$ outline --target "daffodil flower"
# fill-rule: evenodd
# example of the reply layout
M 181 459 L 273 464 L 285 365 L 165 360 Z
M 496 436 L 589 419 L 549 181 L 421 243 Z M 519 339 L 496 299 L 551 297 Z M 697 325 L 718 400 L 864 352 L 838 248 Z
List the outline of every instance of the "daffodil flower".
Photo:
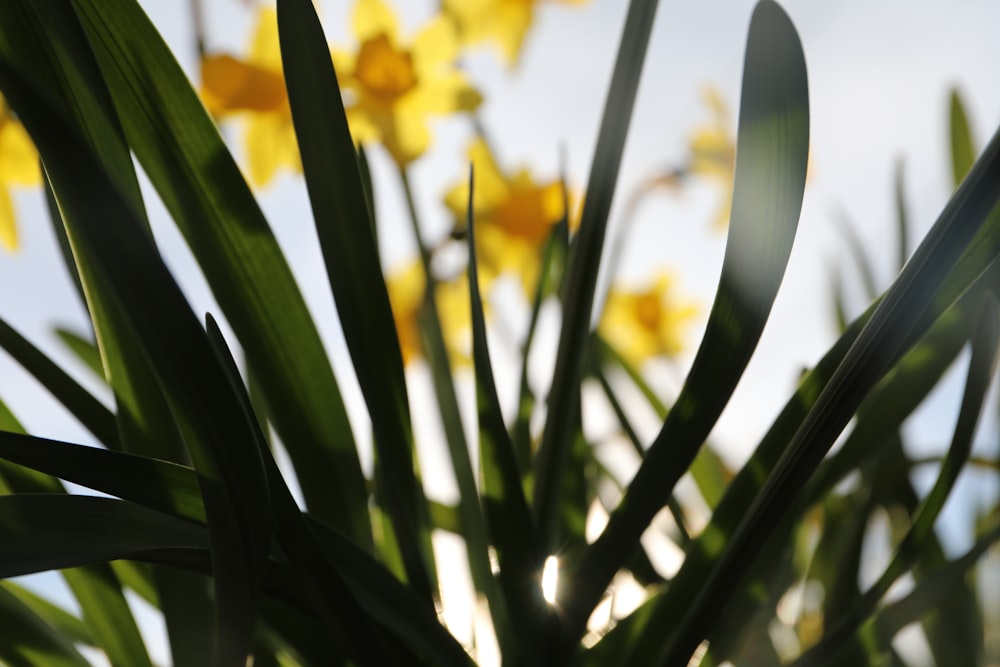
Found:
M 259 13 L 257 25 L 251 44 L 249 56 L 244 60 L 221 54 L 204 57 L 201 64 L 201 97 L 208 111 L 217 118 L 225 118 L 232 115 L 242 116 L 244 121 L 244 142 L 250 182 L 259 187 L 270 183 L 281 167 L 300 173 L 302 169 L 283 76 L 278 38 L 276 11 L 272 8 L 262 8 Z
M 13 202 L 9 188 L 13 186 L 37 186 L 42 182 L 37 151 L 23 126 L 11 113 L 4 100 L 0 96 L 0 244 L 7 250 L 12 252 L 18 248 L 18 239 Z
M 731 134 L 728 110 L 720 92 L 711 86 L 703 90 L 703 99 L 712 112 L 712 122 L 695 129 L 690 142 L 690 160 L 688 168 L 689 173 L 718 180 L 723 186 L 722 202 L 716 215 L 713 224 L 716 229 L 726 229 L 731 213 L 731 209 L 735 168 L 735 141 Z
M 509 176 L 501 170 L 483 139 L 476 139 L 469 148 L 468 154 L 474 168 L 473 213 L 475 217 L 478 260 L 481 279 L 487 284 L 501 274 L 510 272 L 519 276 L 527 294 L 532 296 L 538 279 L 542 249 L 552 229 L 564 217 L 564 195 L 561 180 L 538 183 L 527 170 L 521 169 Z M 452 213 L 458 230 L 465 229 L 469 192 L 467 182 L 463 180 L 446 194 L 445 203 Z M 570 226 L 575 229 L 579 219 L 571 217 Z
M 386 273 L 385 279 L 404 365 L 408 365 L 424 356 L 419 322 L 420 310 L 424 307 L 426 283 L 422 263 L 417 259 Z M 437 283 L 435 287 L 435 299 L 447 348 L 451 362 L 456 365 L 467 365 L 470 361 L 471 315 L 467 277 L 463 274 L 452 280 Z
M 637 366 L 652 358 L 674 356 L 683 350 L 685 345 L 685 330 L 698 311 L 696 305 L 678 299 L 674 293 L 674 279 L 669 273 L 660 272 L 650 286 L 640 289 L 634 289 L 612 286 L 608 294 L 604 312 L 599 324 L 599 333 L 630 363 Z
M 445 17 L 439 16 L 429 22 L 408 46 L 400 40 L 396 16 L 382 0 L 359 0 L 353 15 L 353 31 L 358 40 L 356 52 L 333 50 L 334 62 L 345 98 L 348 119 L 355 142 L 379 141 L 385 146 L 398 165 L 405 166 L 425 152 L 431 142 L 427 125 L 429 116 L 473 110 L 481 103 L 481 97 L 454 65 L 458 46 L 454 25 Z
M 518 60 L 525 37 L 534 19 L 536 7 L 543 0 L 443 0 L 443 10 L 454 18 L 459 27 L 462 42 L 466 45 L 473 45 L 485 42 L 493 42 L 497 45 L 508 64 L 515 64 Z M 583 4 L 588 0 L 557 0 L 565 4 Z

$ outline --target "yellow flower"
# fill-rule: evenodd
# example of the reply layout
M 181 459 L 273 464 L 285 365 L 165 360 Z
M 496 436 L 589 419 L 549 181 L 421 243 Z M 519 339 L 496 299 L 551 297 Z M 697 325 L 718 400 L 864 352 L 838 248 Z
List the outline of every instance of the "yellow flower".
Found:
M 459 27 L 463 44 L 477 44 L 482 42 L 491 41 L 497 45 L 508 63 L 513 64 L 517 62 L 525 36 L 533 20 L 536 5 L 540 4 L 540 0 L 444 0 L 443 5 L 444 11 L 454 18 Z M 566 4 L 582 4 L 588 0 L 558 0 Z
M 509 176 L 501 171 L 483 139 L 476 139 L 469 148 L 469 158 L 474 168 L 474 189 L 473 210 L 476 226 L 477 255 L 481 279 L 487 284 L 502 273 L 509 272 L 517 274 L 529 296 L 533 294 L 539 273 L 542 249 L 553 227 L 564 215 L 563 186 L 559 179 L 538 184 L 527 170 L 521 169 Z M 457 230 L 465 229 L 469 194 L 467 180 L 463 179 L 446 194 L 445 203 L 452 213 Z M 575 229 L 579 221 L 575 216 L 570 219 L 570 227 Z
M 716 89 L 710 87 L 703 90 L 703 99 L 710 108 L 713 116 L 712 122 L 695 128 L 690 140 L 686 162 L 683 167 L 664 170 L 648 179 L 636 188 L 628 202 L 627 210 L 632 211 L 644 197 L 654 190 L 667 190 L 677 194 L 688 175 L 703 176 L 720 181 L 723 185 L 722 202 L 712 224 L 716 230 L 723 230 L 727 227 L 731 212 L 735 165 L 735 142 L 729 131 L 728 111 L 720 94 Z
M 353 30 L 360 43 L 355 54 L 334 50 L 334 61 L 345 97 L 348 119 L 355 142 L 380 141 L 401 167 L 423 154 L 429 145 L 428 116 L 475 109 L 481 101 L 480 95 L 453 65 L 458 50 L 453 24 L 443 16 L 436 17 L 417 35 L 410 46 L 400 43 L 396 18 L 391 9 L 381 0 L 358 0 L 353 17 Z
M 424 306 L 425 288 L 425 277 L 421 261 L 415 260 L 385 275 L 385 279 L 404 365 L 423 357 L 423 348 L 419 320 L 421 310 Z M 449 356 L 453 364 L 457 363 L 468 364 L 470 359 L 471 314 L 467 276 L 463 274 L 453 280 L 436 284 L 435 299 Z
M 609 291 L 604 311 L 598 328 L 600 335 L 630 363 L 636 366 L 653 357 L 676 355 L 684 349 L 684 330 L 699 310 L 692 303 L 679 301 L 672 292 L 674 280 L 669 273 L 660 272 L 649 287 L 636 290 L 613 286 Z
M 719 180 L 724 185 L 723 200 L 714 221 L 715 229 L 724 229 L 728 224 L 731 212 L 735 164 L 735 141 L 730 132 L 728 110 L 718 90 L 708 87 L 703 92 L 703 99 L 712 111 L 713 119 L 711 123 L 697 128 L 691 139 L 688 172 L 697 175 L 701 175 Z
M 12 198 L 9 190 L 9 186 L 38 186 L 41 182 L 41 174 L 37 152 L 29 136 L 21 123 L 14 118 L 2 97 L 0 97 L 0 245 L 11 252 L 17 249 L 18 243 L 15 215 Z
M 238 114 L 245 117 L 244 137 L 250 181 L 257 186 L 267 185 L 282 166 L 301 174 L 301 164 L 283 76 L 278 38 L 276 10 L 263 7 L 258 16 L 258 21 L 248 57 L 244 60 L 221 54 L 207 56 L 201 63 L 202 86 L 201 96 L 208 111 L 219 118 Z

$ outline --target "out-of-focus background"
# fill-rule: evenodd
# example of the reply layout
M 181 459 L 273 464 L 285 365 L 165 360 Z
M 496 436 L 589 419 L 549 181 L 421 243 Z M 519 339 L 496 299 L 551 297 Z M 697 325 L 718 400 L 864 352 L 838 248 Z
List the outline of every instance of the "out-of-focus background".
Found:
M 814 363 L 836 338 L 831 295 L 835 279 L 844 281 L 852 317 L 866 306 L 857 273 L 838 225 L 851 224 L 875 262 L 879 289 L 890 284 L 896 255 L 894 169 L 901 162 L 913 243 L 924 235 L 951 193 L 947 122 L 949 93 L 956 88 L 965 103 L 978 149 L 1000 121 L 1000 85 L 994 64 L 1000 61 L 1000 5 L 991 0 L 929 0 L 920 2 L 843 0 L 833 3 L 787 0 L 783 3 L 800 33 L 808 64 L 811 113 L 811 165 L 799 231 L 786 277 L 759 349 L 712 438 L 726 459 L 737 464 L 747 456 L 794 387 L 800 371 Z M 706 0 L 695 3 L 660 3 L 612 216 L 612 237 L 630 202 L 635 206 L 616 279 L 639 286 L 664 267 L 675 274 L 677 294 L 700 304 L 702 316 L 687 332 L 688 354 L 645 367 L 651 382 L 667 394 L 676 391 L 711 303 L 726 238 L 712 223 L 727 189 L 718 179 L 691 177 L 680 187 L 651 189 L 639 199 L 633 198 L 649 180 L 684 165 L 693 133 L 716 120 L 703 92 L 714 88 L 728 107 L 728 129 L 735 137 L 745 36 L 754 4 L 749 0 Z M 510 68 L 488 46 L 463 54 L 461 64 L 485 98 L 479 115 L 505 169 L 527 166 L 539 177 L 553 179 L 564 169 L 572 187 L 584 187 L 627 3 L 616 0 L 594 0 L 578 5 L 541 1 L 517 67 Z M 85 316 L 60 262 L 40 191 L 14 191 L 22 245 L 15 255 L 0 254 L 0 315 L 61 362 L 74 363 L 51 331 L 57 325 L 84 331 Z M 335 359 L 350 408 L 363 416 L 363 403 L 355 394 L 301 179 L 288 172 L 260 192 L 260 198 Z M 427 238 L 444 238 L 451 224 L 441 199 L 450 185 L 466 176 L 466 147 L 474 133 L 468 120 L 452 116 L 434 124 L 432 149 L 414 163 L 411 175 Z M 33 434 L 86 443 L 89 437 L 6 356 L 0 355 L 0 395 Z M 385 267 L 397 266 L 416 254 L 392 162 L 380 147 L 370 149 Z M 254 5 L 238 0 L 203 0 L 206 46 L 213 52 L 245 54 L 255 20 Z M 944 451 L 960 400 L 961 378 L 954 374 L 907 426 L 908 443 L 916 451 Z M 176 0 L 142 0 L 193 81 L 198 79 L 198 62 L 190 4 Z M 147 187 L 153 226 L 179 279 L 200 307 L 218 312 L 180 238 Z M 952 555 L 969 547 L 971 531 L 960 509 L 997 496 L 997 482 L 967 476 L 939 522 Z M 331 45 L 351 46 L 350 1 L 319 2 Z M 406 35 L 413 35 L 437 7 L 430 0 L 395 1 Z M 997 455 L 996 409 L 980 430 L 978 453 Z M 435 475 L 433 467 L 425 467 L 430 496 L 448 498 L 451 479 Z M 658 426 L 652 418 L 642 423 L 642 434 L 651 440 Z M 500 367 L 501 391 L 517 379 Z M 107 398 L 78 364 L 79 378 Z M 417 427 L 431 434 L 436 426 L 414 416 Z M 242 151 L 238 133 L 228 129 L 237 157 Z M 916 480 L 925 489 L 933 478 Z

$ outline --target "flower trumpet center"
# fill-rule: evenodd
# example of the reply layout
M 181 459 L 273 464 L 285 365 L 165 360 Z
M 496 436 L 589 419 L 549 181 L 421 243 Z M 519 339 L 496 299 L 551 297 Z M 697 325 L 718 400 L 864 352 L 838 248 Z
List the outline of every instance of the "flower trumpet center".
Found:
M 558 221 L 559 213 L 553 210 L 552 194 L 548 188 L 531 187 L 523 189 L 515 189 L 497 208 L 495 214 L 495 223 L 509 234 L 534 243 L 541 243 L 546 239 L 553 225 Z M 557 199 L 556 204 L 561 207 L 561 203 Z
M 637 321 L 646 329 L 650 331 L 658 331 L 662 314 L 660 298 L 655 294 L 648 293 L 638 296 L 635 303 L 635 312 Z
M 410 53 L 397 50 L 384 33 L 374 38 L 366 41 L 361 46 L 356 65 L 355 76 L 370 94 L 386 102 L 393 102 L 417 85 L 417 78 L 413 67 Z

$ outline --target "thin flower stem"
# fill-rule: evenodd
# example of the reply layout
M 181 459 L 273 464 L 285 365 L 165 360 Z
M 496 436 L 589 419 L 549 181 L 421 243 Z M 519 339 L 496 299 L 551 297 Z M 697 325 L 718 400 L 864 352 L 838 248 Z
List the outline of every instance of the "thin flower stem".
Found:
M 205 57 L 207 53 L 206 40 L 206 33 L 204 11 L 202 0 L 190 0 L 192 27 L 192 31 L 196 41 L 196 45 L 197 53 L 200 59 Z

